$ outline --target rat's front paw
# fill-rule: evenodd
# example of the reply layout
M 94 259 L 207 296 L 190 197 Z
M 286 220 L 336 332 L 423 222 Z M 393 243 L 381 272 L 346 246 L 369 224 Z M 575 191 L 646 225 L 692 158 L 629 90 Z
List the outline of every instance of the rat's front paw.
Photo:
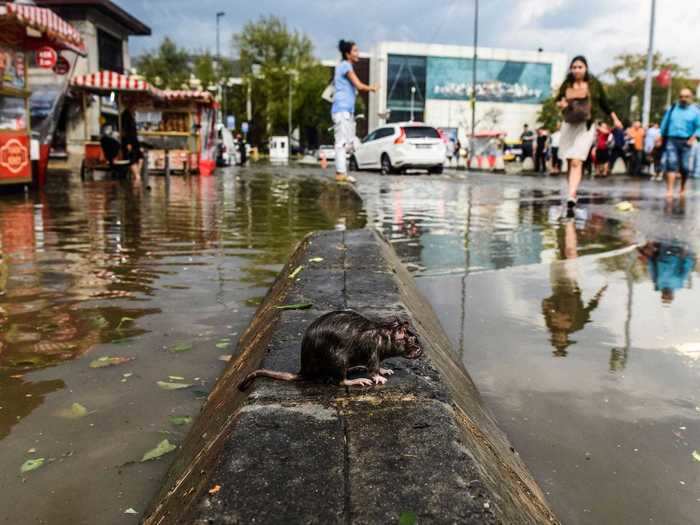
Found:
M 375 384 L 379 385 L 380 384 L 385 384 L 387 381 L 387 379 L 381 375 L 379 374 L 377 374 L 372 377 L 372 379 Z
M 391 369 L 380 368 L 379 370 L 379 374 L 384 375 L 393 375 L 394 373 L 395 372 Z

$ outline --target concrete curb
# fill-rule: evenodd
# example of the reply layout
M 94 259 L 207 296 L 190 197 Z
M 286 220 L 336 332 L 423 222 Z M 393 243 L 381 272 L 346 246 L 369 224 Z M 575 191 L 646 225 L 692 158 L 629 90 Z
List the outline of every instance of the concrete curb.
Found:
M 386 242 L 371 230 L 317 233 L 304 239 L 274 284 L 239 343 L 238 352 L 211 393 L 143 523 L 150 524 L 192 523 L 201 524 L 258 523 L 398 523 L 401 516 L 415 515 L 417 523 L 559 523 L 516 452 L 482 406 L 476 388 L 458 360 L 453 357 L 451 346 L 430 306 L 420 296 L 411 277 Z M 260 365 L 286 371 L 298 371 L 300 339 L 307 325 L 326 310 L 350 308 L 375 317 L 399 314 L 411 318 L 423 341 L 426 358 L 415 361 L 399 359 L 384 362 L 396 372 L 386 385 L 365 390 L 258 380 L 248 397 L 236 388 L 245 375 Z M 312 309 L 280 311 L 274 306 L 302 302 L 313 303 Z M 304 266 L 294 280 L 288 277 L 298 266 Z M 308 261 L 321 256 L 322 262 Z

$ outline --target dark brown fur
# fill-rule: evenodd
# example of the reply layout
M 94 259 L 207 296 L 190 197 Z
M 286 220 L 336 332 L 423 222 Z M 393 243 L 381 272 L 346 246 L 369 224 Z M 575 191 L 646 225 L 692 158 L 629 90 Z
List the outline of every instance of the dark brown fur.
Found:
M 342 384 L 347 378 L 347 371 L 352 368 L 366 368 L 370 378 L 379 374 L 381 361 L 386 358 L 399 356 L 414 360 L 422 354 L 420 343 L 409 322 L 398 319 L 373 321 L 351 310 L 329 312 L 313 321 L 306 331 L 301 344 L 301 368 L 297 374 L 261 369 L 255 371 L 248 375 L 239 386 L 239 390 L 246 390 L 257 377 L 266 377 L 278 380 L 324 382 Z

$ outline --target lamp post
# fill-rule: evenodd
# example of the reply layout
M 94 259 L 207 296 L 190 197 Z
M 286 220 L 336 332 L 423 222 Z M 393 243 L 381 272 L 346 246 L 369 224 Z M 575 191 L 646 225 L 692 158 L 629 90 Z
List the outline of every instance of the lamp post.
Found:
M 646 128 L 649 124 L 651 104 L 652 82 L 653 50 L 653 46 L 655 19 L 655 12 L 656 0 L 651 0 L 651 13 L 649 33 L 649 38 L 644 89 L 643 107 L 642 116 L 642 125 Z
M 478 36 L 479 0 L 474 0 L 475 4 L 474 25 L 473 61 L 472 74 L 472 99 L 471 103 L 472 107 L 471 126 L 470 157 L 473 153 L 475 129 L 476 95 L 477 69 L 477 58 Z
M 413 122 L 414 120 L 414 108 L 416 87 L 411 85 L 411 95 L 410 114 L 410 121 Z

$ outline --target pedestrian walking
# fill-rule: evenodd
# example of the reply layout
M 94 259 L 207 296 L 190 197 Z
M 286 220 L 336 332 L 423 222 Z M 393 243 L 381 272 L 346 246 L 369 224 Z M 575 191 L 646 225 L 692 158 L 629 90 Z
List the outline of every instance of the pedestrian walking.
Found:
M 631 127 L 626 131 L 629 138 L 630 152 L 630 156 L 629 173 L 633 176 L 640 176 L 643 163 L 644 140 L 645 132 L 640 121 L 634 121 Z
M 661 149 L 658 144 L 660 135 L 660 130 L 657 123 L 651 123 L 646 131 L 644 141 L 644 148 L 645 162 L 648 167 L 649 174 L 652 180 L 657 180 L 657 176 L 660 180 L 661 173 L 660 166 L 660 156 Z
M 609 168 L 611 173 L 618 159 L 621 159 L 625 165 L 625 173 L 627 170 L 627 164 L 625 156 L 626 134 L 623 128 L 614 127 L 612 130 L 612 146 L 610 156 Z
M 331 112 L 334 125 L 336 180 L 341 181 L 347 181 L 347 160 L 346 156 L 352 147 L 355 136 L 355 120 L 354 116 L 356 96 L 356 91 L 372 92 L 376 91 L 376 86 L 364 84 L 359 79 L 354 71 L 353 65 L 359 62 L 359 50 L 356 44 L 351 41 L 339 40 L 339 50 L 341 54 L 341 62 L 336 66 L 333 80 L 334 90 L 333 102 Z
M 696 144 L 700 133 L 700 108 L 693 103 L 693 96 L 690 89 L 685 88 L 680 91 L 679 101 L 666 111 L 661 124 L 661 136 L 659 140 L 663 142 L 662 167 L 667 179 L 667 191 L 666 196 L 669 200 L 673 197 L 675 182 L 679 174 L 681 178 L 680 197 L 685 196 L 687 179 L 689 175 L 689 168 L 691 148 Z
M 540 127 L 537 131 L 535 161 L 535 171 L 539 173 L 546 173 L 546 162 L 549 146 L 549 136 L 546 129 Z
M 559 174 L 561 170 L 562 165 L 561 160 L 559 156 L 559 148 L 561 132 L 560 129 L 561 125 L 558 121 L 555 131 L 551 134 L 550 138 L 551 156 L 551 167 L 550 174 L 552 175 Z
M 611 138 L 611 131 L 609 127 L 606 123 L 602 121 L 598 123 L 596 141 L 595 162 L 596 166 L 595 175 L 599 177 L 607 177 L 608 173 L 610 156 L 609 153 L 609 141 Z
M 577 200 L 577 192 L 582 176 L 583 163 L 587 158 L 593 146 L 596 130 L 592 124 L 594 118 L 599 119 L 605 116 L 611 117 L 615 127 L 621 128 L 622 124 L 610 106 L 603 85 L 589 71 L 588 64 L 584 56 L 577 56 L 570 62 L 569 73 L 561 86 L 557 98 L 557 105 L 562 110 L 564 121 L 561 130 L 560 146 L 559 155 L 567 160 L 568 172 L 567 216 L 574 217 Z
M 132 102 L 128 102 L 121 116 L 121 135 L 122 155 L 124 159 L 129 161 L 129 168 L 133 179 L 139 182 L 144 159 L 140 144 L 135 116 L 135 104 Z
M 536 138 L 536 135 L 534 131 L 529 129 L 528 124 L 524 124 L 522 133 L 520 137 L 522 145 L 522 160 L 529 157 L 532 158 L 533 156 L 533 145 Z

